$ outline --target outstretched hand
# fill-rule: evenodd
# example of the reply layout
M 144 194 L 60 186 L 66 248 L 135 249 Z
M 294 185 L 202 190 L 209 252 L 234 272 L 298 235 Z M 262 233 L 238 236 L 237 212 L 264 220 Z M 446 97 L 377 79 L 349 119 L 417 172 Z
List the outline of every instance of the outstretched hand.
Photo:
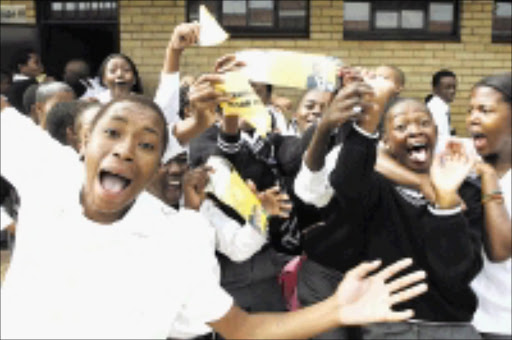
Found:
M 452 208 L 461 203 L 457 193 L 460 186 L 471 170 L 475 162 L 475 158 L 468 155 L 463 147 L 456 147 L 452 146 L 443 152 L 436 155 L 430 170 L 430 175 L 432 183 L 436 193 L 436 204 L 441 208 Z
M 287 194 L 281 192 L 280 188 L 277 185 L 262 192 L 258 192 L 253 182 L 249 180 L 247 184 L 253 193 L 257 196 L 261 203 L 264 209 L 269 216 L 275 216 L 283 218 L 288 218 L 289 214 L 292 209 L 292 204 L 290 204 L 289 197 Z
M 427 284 L 421 283 L 426 277 L 425 271 L 417 271 L 389 281 L 394 276 L 412 264 L 412 259 L 403 259 L 372 275 L 368 275 L 381 265 L 380 260 L 361 264 L 347 273 L 337 289 L 336 295 L 340 309 L 339 314 L 341 324 L 345 326 L 354 325 L 361 325 L 380 322 L 393 322 L 404 321 L 414 316 L 413 310 L 395 311 L 391 310 L 393 306 L 419 296 L 427 291 Z
M 237 60 L 235 55 L 233 54 L 229 54 L 223 56 L 216 60 L 214 68 L 214 72 L 217 73 L 221 73 L 221 74 L 229 72 L 237 71 L 247 65 L 244 61 Z
M 215 112 L 217 105 L 224 101 L 227 101 L 231 98 L 223 92 L 215 88 L 215 84 L 222 83 L 223 81 L 222 76 L 214 74 L 204 74 L 197 79 L 189 88 L 189 102 L 192 113 L 196 119 L 206 123 L 208 126 L 214 123 L 216 119 Z

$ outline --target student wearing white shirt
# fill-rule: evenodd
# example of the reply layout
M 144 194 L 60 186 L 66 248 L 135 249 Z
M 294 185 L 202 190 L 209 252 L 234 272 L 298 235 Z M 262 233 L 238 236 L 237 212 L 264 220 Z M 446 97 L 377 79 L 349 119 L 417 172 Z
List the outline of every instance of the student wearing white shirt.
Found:
M 511 190 L 512 118 L 512 104 L 511 73 L 503 73 L 482 79 L 472 90 L 470 101 L 470 112 L 467 118 L 467 125 L 477 151 L 482 157 L 484 162 L 479 163 L 476 169 L 481 176 L 482 182 L 482 202 L 484 209 L 488 243 L 484 257 L 484 268 L 471 284 L 479 300 L 478 308 L 474 316 L 473 323 L 486 339 L 509 339 L 512 335 L 512 298 L 511 294 L 512 286 L 511 269 L 512 239 L 511 216 L 512 205 Z
M 438 130 L 438 145 L 443 145 L 444 141 L 451 135 L 451 131 L 450 122 L 451 122 L 450 105 L 453 101 L 455 97 L 457 84 L 456 75 L 452 71 L 446 70 L 442 70 L 435 73 L 432 80 L 433 95 L 427 103 L 428 108 L 432 114 Z
M 426 284 L 409 286 L 423 280 L 425 273 L 419 272 L 392 281 L 388 280 L 412 263 L 409 259 L 403 260 L 371 276 L 366 277 L 380 265 L 379 261 L 362 264 L 348 274 L 335 295 L 316 305 L 293 313 L 251 315 L 240 310 L 219 286 L 210 238 L 202 238 L 206 233 L 198 232 L 205 222 L 196 214 L 182 213 L 169 225 L 170 218 L 159 213 L 155 199 L 141 192 L 156 172 L 167 141 L 165 120 L 160 110 L 151 100 L 132 96 L 109 103 L 96 117 L 84 146 L 84 165 L 78 163 L 74 152 L 57 144 L 45 133 L 2 101 L 1 125 L 1 173 L 17 184 L 24 201 L 20 213 L 17 245 L 5 283 L 1 290 L 1 338 L 178 338 L 191 337 L 208 331 L 207 324 L 227 338 L 306 338 L 336 326 L 409 319 L 413 311 L 394 312 L 391 306 L 406 301 L 426 291 Z M 16 143 L 20 129 L 31 135 L 44 152 L 33 153 L 32 145 Z M 38 176 L 33 176 L 31 164 L 39 158 Z M 47 200 L 47 192 L 52 192 L 53 200 Z

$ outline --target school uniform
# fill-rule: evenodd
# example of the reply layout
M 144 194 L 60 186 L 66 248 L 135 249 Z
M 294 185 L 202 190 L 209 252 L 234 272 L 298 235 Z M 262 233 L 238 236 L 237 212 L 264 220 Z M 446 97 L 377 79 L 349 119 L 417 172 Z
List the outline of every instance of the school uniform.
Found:
M 157 199 L 146 193 L 141 193 L 123 218 L 109 225 L 99 224 L 84 217 L 80 197 L 84 175 L 84 167 L 70 148 L 62 147 L 26 118 L 21 116 L 13 109 L 5 109 L 1 114 L 1 173 L 16 185 L 23 199 L 18 219 L 16 247 L 1 292 L 1 338 L 49 338 L 53 339 L 86 338 L 127 338 L 180 338 L 196 336 L 210 331 L 207 324 L 223 317 L 233 305 L 233 300 L 219 285 L 219 269 L 213 254 L 214 244 L 213 232 L 206 221 L 198 213 L 187 211 L 171 214 Z M 32 143 L 16 143 L 18 131 L 24 130 L 42 151 L 34 153 Z M 32 164 L 39 164 L 36 177 Z
M 459 333 L 450 326 L 452 322 L 477 336 L 469 323 L 476 308 L 476 298 L 469 285 L 482 267 L 481 244 L 483 219 L 479 188 L 470 182 L 464 182 L 459 191 L 468 208 L 464 213 L 459 208 L 441 210 L 431 206 L 421 193 L 398 185 L 374 171 L 377 139 L 354 125 L 345 140 L 333 170 L 329 176 L 329 183 L 336 196 L 338 203 L 337 212 L 329 217 L 311 240 L 309 256 L 321 264 L 329 265 L 343 272 L 362 261 L 379 258 L 387 265 L 404 257 L 413 257 L 414 263 L 411 270 L 424 269 L 427 273 L 428 293 L 400 305 L 396 309 L 412 308 L 415 312 L 415 318 L 424 322 L 436 322 L 439 328 L 448 327 L 444 336 L 457 338 Z M 391 326 L 392 332 L 401 332 Z M 419 336 L 409 332 L 411 337 Z M 377 336 L 385 336 L 378 331 Z
M 473 281 L 471 285 L 478 299 L 478 307 L 473 318 L 473 324 L 480 332 L 490 334 L 498 335 L 504 338 L 510 338 L 512 334 L 512 269 L 512 258 L 499 263 L 494 263 L 489 260 L 484 251 L 483 253 L 484 262 L 482 270 Z M 503 192 L 504 202 L 508 212 L 509 216 L 512 216 L 511 209 L 512 211 L 511 182 L 512 172 L 510 169 L 499 181 L 500 188 Z

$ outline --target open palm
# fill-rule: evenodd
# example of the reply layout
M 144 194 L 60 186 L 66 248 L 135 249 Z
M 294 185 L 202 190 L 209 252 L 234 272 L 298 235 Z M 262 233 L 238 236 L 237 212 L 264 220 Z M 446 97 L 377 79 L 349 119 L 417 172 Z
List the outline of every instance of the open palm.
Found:
M 419 271 L 397 278 L 390 282 L 385 282 L 412 264 L 412 260 L 404 259 L 393 264 L 373 275 L 368 276 L 369 273 L 377 269 L 380 265 L 380 261 L 375 261 L 371 263 L 364 263 L 348 272 L 338 288 L 336 293 L 340 309 L 340 320 L 343 325 L 360 325 L 378 322 L 385 322 L 402 321 L 411 318 L 414 314 L 412 310 L 408 310 L 396 312 L 391 309 L 393 305 L 406 301 L 426 292 L 427 286 L 424 282 L 411 286 L 425 279 L 425 272 Z
M 457 191 L 460 186 L 474 165 L 474 160 L 472 157 L 468 157 L 465 153 L 444 152 L 436 156 L 430 170 L 430 175 L 433 186 L 437 189 L 438 192 L 448 192 Z

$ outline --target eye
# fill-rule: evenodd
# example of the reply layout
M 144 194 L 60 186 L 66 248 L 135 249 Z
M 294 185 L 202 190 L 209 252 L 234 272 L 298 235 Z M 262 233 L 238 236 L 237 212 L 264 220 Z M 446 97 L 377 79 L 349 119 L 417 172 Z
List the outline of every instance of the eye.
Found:
M 406 129 L 406 125 L 404 124 L 399 124 L 395 125 L 395 130 L 400 132 L 404 132 Z
M 154 144 L 150 143 L 141 143 L 138 145 L 142 148 L 141 149 L 148 151 L 153 151 L 155 148 Z
M 116 139 L 120 137 L 120 133 L 119 131 L 115 129 L 108 128 L 104 130 L 104 132 L 109 138 Z
M 427 119 L 423 120 L 421 122 L 421 127 L 422 127 L 426 128 L 431 126 L 431 121 Z

